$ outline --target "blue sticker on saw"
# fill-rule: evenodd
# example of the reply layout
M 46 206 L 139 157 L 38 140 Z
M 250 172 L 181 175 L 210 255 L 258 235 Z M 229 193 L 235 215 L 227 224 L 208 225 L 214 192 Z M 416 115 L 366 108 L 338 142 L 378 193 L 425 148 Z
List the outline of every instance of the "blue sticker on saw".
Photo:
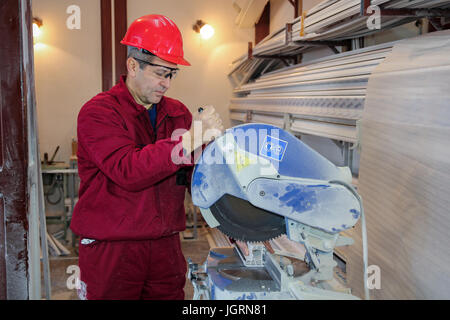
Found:
M 282 161 L 288 144 L 288 142 L 271 136 L 266 136 L 266 137 L 260 151 L 260 155 L 273 159 L 277 161 Z

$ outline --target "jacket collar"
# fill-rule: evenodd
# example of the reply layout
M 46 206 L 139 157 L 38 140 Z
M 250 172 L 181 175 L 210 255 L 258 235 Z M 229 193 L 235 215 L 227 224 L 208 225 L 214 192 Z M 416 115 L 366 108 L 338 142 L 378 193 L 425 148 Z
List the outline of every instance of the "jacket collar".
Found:
M 121 105 L 127 106 L 131 107 L 132 112 L 137 116 L 143 112 L 146 112 L 147 110 L 144 106 L 137 103 L 131 94 L 126 85 L 126 76 L 122 75 L 119 83 L 110 90 L 112 94 L 117 97 Z M 177 104 L 171 103 L 170 98 L 163 96 L 160 102 L 157 104 L 158 116 L 165 116 L 166 114 L 170 117 L 175 117 L 180 116 L 184 114 L 182 109 Z

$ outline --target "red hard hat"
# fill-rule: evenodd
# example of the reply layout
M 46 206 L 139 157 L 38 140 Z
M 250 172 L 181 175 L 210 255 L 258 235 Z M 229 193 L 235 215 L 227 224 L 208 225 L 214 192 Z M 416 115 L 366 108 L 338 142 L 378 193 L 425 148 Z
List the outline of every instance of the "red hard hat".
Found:
M 162 15 L 155 15 L 147 15 L 137 19 L 129 27 L 125 36 L 121 42 L 122 44 L 135 47 L 149 51 L 158 57 L 172 63 L 190 66 L 190 63 L 183 58 L 183 44 L 181 32 L 173 21 Z

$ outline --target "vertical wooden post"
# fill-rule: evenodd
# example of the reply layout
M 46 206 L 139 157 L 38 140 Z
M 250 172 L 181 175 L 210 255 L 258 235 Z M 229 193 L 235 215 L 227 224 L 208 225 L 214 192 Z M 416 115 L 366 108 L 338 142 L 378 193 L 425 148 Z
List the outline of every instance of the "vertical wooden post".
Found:
M 367 9 L 370 5 L 371 0 L 361 0 L 360 7 L 360 15 L 363 16 L 368 16 L 369 14 L 367 13 Z
M 258 22 L 255 25 L 255 45 L 257 44 L 267 36 L 270 32 L 270 2 L 268 2 L 265 7 Z
M 300 17 L 303 11 L 303 0 L 289 0 L 289 1 L 294 8 L 294 19 Z
M 299 16 L 301 16 L 303 13 L 303 0 L 299 0 L 298 11 Z
M 127 30 L 127 0 L 114 0 L 114 6 L 113 8 L 111 0 L 101 0 L 101 26 L 102 48 L 102 90 L 106 91 L 119 82 L 121 74 L 126 74 L 126 68 L 127 48 L 120 43 Z M 113 40 L 112 21 L 112 10 L 114 8 L 114 38 Z M 113 64 L 115 67 L 115 78 L 113 74 Z M 115 59 L 113 60 L 113 49 Z
M 124 36 L 127 30 L 127 0 L 114 0 L 114 26 L 115 30 L 114 32 L 114 36 L 115 64 L 115 85 L 120 81 L 120 76 L 127 73 L 126 66 L 127 51 L 127 47 L 121 44 L 120 43 Z
M 34 104 L 34 90 L 31 4 L 31 0 L 2 0 L 0 4 L 0 35 L 2 42 L 0 49 L 0 150 L 0 214 L 0 299 L 16 299 L 20 300 L 29 298 L 30 273 L 29 268 L 29 223 L 28 219 L 30 195 L 29 187 L 28 120 L 30 104 Z
M 294 0 L 294 18 L 297 18 L 299 15 L 299 0 Z
M 101 8 L 100 12 L 101 16 L 101 39 L 102 47 L 101 45 L 102 68 L 102 91 L 107 91 L 113 86 L 112 77 L 113 79 L 112 62 L 112 28 L 111 5 L 111 0 L 101 0 L 100 4 Z

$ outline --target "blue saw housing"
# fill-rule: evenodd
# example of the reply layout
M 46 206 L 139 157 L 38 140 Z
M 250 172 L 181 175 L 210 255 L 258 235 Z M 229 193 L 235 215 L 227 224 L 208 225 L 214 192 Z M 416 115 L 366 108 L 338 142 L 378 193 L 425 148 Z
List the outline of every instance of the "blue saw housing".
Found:
M 200 207 L 203 215 L 220 199 L 227 194 L 249 202 L 256 207 L 329 233 L 336 233 L 354 226 L 359 218 L 361 210 L 359 199 L 344 185 L 352 183 L 350 169 L 338 167 L 290 133 L 272 125 L 255 123 L 237 126 L 226 130 L 223 136 L 216 139 L 206 147 L 194 169 L 191 188 L 193 204 Z M 345 184 L 336 184 L 331 181 L 341 181 Z M 245 221 L 245 212 L 241 218 Z

